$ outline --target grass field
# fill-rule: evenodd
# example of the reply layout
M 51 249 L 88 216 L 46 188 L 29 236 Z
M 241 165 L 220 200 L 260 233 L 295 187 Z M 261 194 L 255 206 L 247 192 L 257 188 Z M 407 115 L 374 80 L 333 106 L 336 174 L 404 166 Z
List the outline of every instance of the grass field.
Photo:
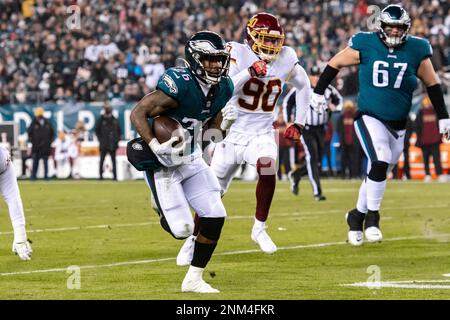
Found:
M 148 189 L 143 181 L 117 183 L 88 181 L 35 183 L 21 182 L 20 187 L 26 212 L 29 237 L 33 242 L 34 255 L 31 261 L 23 262 L 11 253 L 12 233 L 5 203 L 0 203 L 0 299 L 296 299 L 450 299 L 450 279 L 442 275 L 450 272 L 450 184 L 390 181 L 383 204 L 381 224 L 385 239 L 384 243 L 365 244 L 361 247 L 352 247 L 345 243 L 347 228 L 344 218 L 345 211 L 354 207 L 360 181 L 323 181 L 323 188 L 328 201 L 318 203 L 313 200 L 309 183 L 302 180 L 300 197 L 290 195 L 288 183 L 284 182 L 278 184 L 269 221 L 269 233 L 280 249 L 274 256 L 260 253 L 250 237 L 255 201 L 255 183 L 234 182 L 224 201 L 229 216 L 224 227 L 221 240 L 212 259 L 205 272 L 205 279 L 222 292 L 215 295 L 186 294 L 179 291 L 187 268 L 175 266 L 175 257 L 183 242 L 175 240 L 160 228 L 156 214 L 150 208 Z M 345 285 L 374 280 L 374 275 L 367 273 L 368 266 L 378 269 L 384 287 L 378 289 Z M 71 265 L 80 266 L 80 289 L 67 289 L 67 282 L 71 274 L 66 271 Z M 390 284 L 385 281 L 401 281 Z

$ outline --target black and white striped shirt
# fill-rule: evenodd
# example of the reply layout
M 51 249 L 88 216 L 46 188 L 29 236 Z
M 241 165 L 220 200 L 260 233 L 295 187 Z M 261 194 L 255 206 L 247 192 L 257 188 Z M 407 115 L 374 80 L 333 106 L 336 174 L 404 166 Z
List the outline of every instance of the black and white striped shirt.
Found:
M 283 110 L 285 121 L 289 122 L 293 122 L 293 119 L 295 119 L 295 88 L 292 88 L 287 94 L 283 100 Z M 321 126 L 327 124 L 329 115 L 329 113 L 325 112 L 319 113 L 310 108 L 307 113 L 306 120 L 306 125 L 313 126 Z M 324 94 L 326 100 L 330 103 L 330 102 L 336 106 L 336 110 L 342 110 L 343 99 L 341 95 L 334 86 L 329 85 Z

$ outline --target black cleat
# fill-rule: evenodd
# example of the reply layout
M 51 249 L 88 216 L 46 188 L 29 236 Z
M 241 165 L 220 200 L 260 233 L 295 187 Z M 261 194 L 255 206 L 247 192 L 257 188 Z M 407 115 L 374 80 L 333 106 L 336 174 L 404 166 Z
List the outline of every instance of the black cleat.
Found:
M 326 197 L 322 195 L 315 195 L 314 198 L 316 201 L 325 201 L 326 199 Z
M 291 170 L 288 174 L 288 178 L 290 182 L 290 189 L 293 194 L 297 196 L 299 193 L 299 183 L 297 180 L 296 182 L 292 172 Z

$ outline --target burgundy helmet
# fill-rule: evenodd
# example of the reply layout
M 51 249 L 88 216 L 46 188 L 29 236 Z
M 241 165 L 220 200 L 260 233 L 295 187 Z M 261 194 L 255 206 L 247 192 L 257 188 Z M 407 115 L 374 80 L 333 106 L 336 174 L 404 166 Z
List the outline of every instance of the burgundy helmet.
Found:
M 262 58 L 270 61 L 275 59 L 281 51 L 285 37 L 283 29 L 278 20 L 273 14 L 265 13 L 257 13 L 248 21 L 246 31 L 246 39 L 247 43 L 254 52 Z

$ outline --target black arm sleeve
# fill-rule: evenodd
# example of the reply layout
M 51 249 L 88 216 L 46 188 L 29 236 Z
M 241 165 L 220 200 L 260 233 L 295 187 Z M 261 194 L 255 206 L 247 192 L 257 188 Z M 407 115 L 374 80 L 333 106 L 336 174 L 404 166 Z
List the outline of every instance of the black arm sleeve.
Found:
M 291 118 L 293 123 L 294 120 L 295 118 L 296 97 L 296 92 L 294 91 L 290 96 L 289 98 L 286 106 L 287 122 L 291 122 Z
M 438 119 L 444 119 L 449 118 L 449 115 L 445 105 L 444 97 L 443 96 L 443 92 L 440 84 L 437 84 L 426 88 L 428 89 L 427 90 L 429 97 L 438 117 Z
M 318 94 L 323 95 L 326 89 L 330 84 L 336 76 L 338 74 L 339 70 L 334 68 L 329 65 L 327 65 L 320 77 L 317 84 L 314 89 L 314 93 Z

